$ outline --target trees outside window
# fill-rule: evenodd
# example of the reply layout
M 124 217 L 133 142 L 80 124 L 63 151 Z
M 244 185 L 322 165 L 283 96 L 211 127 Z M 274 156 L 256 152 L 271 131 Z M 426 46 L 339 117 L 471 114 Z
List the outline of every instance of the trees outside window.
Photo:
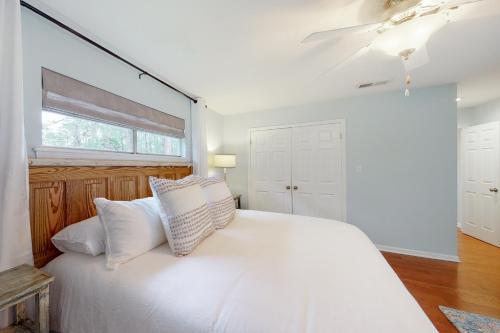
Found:
M 106 151 L 145 154 L 152 154 L 174 156 L 182 156 L 182 139 L 154 133 L 147 132 L 101 122 L 68 115 L 50 111 L 42 110 L 42 144 L 45 146 L 86 149 Z M 136 144 L 134 148 L 134 136 L 136 141 Z

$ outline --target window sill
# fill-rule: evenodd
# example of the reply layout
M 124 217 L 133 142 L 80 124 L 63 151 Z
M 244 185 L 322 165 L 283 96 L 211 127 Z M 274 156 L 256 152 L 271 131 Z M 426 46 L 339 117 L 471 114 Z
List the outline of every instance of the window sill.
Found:
M 30 165 L 37 166 L 115 166 L 159 166 L 168 165 L 191 166 L 191 161 L 186 158 L 182 157 L 147 155 L 125 153 L 93 151 L 89 150 L 46 147 L 38 147 L 33 149 L 36 157 L 29 160 Z

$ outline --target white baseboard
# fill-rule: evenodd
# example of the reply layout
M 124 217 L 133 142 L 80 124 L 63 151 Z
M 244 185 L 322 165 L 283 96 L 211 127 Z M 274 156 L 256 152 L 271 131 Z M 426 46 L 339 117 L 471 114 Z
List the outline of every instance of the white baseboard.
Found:
M 423 251 L 417 250 L 407 249 L 376 244 L 376 247 L 381 251 L 396 253 L 400 254 L 420 257 L 441 260 L 455 262 L 461 262 L 458 256 L 449 255 L 437 253 Z
M 458 227 L 461 231 L 462 229 L 462 223 L 461 222 L 457 222 L 457 229 Z

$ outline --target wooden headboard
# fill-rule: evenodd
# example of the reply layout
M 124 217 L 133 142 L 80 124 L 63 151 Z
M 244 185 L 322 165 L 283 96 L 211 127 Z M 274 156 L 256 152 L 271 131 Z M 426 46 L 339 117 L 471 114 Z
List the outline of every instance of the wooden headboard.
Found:
M 192 174 L 191 166 L 142 166 L 138 167 L 122 166 L 107 167 L 103 166 L 30 166 L 29 173 L 30 203 L 30 217 L 34 262 L 36 267 L 42 267 L 60 254 L 49 239 L 64 227 L 96 215 L 96 210 L 92 200 L 97 197 L 103 197 L 113 200 L 131 200 L 151 196 L 148 180 L 149 176 L 172 179 L 179 179 Z

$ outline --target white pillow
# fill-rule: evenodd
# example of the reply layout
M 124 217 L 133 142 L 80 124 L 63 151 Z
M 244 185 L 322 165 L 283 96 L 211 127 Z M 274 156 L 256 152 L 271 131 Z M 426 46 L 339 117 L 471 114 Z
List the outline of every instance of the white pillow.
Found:
M 196 176 L 191 176 L 192 178 L 197 180 L 202 188 L 208 205 L 213 224 L 218 229 L 224 228 L 234 218 L 236 210 L 234 200 L 231 193 L 224 180 L 218 177 L 211 177 L 207 178 Z
M 175 255 L 186 255 L 190 253 L 209 235 L 215 230 L 209 212 L 206 200 L 200 186 L 197 181 L 188 177 L 177 181 L 150 177 L 150 185 L 153 193 L 158 199 L 160 203 L 160 214 L 167 237 L 169 245 Z
M 62 252 L 74 252 L 87 254 L 95 256 L 105 252 L 105 238 L 104 231 L 97 216 L 76 223 L 72 224 L 64 228 L 51 238 L 52 242 L 57 249 Z
M 112 201 L 102 198 L 98 198 L 94 200 L 102 226 L 104 227 L 107 265 L 109 269 L 115 269 L 118 265 L 126 262 L 160 245 L 166 241 L 165 235 L 160 218 L 157 203 L 154 198 L 148 198 L 129 201 Z

